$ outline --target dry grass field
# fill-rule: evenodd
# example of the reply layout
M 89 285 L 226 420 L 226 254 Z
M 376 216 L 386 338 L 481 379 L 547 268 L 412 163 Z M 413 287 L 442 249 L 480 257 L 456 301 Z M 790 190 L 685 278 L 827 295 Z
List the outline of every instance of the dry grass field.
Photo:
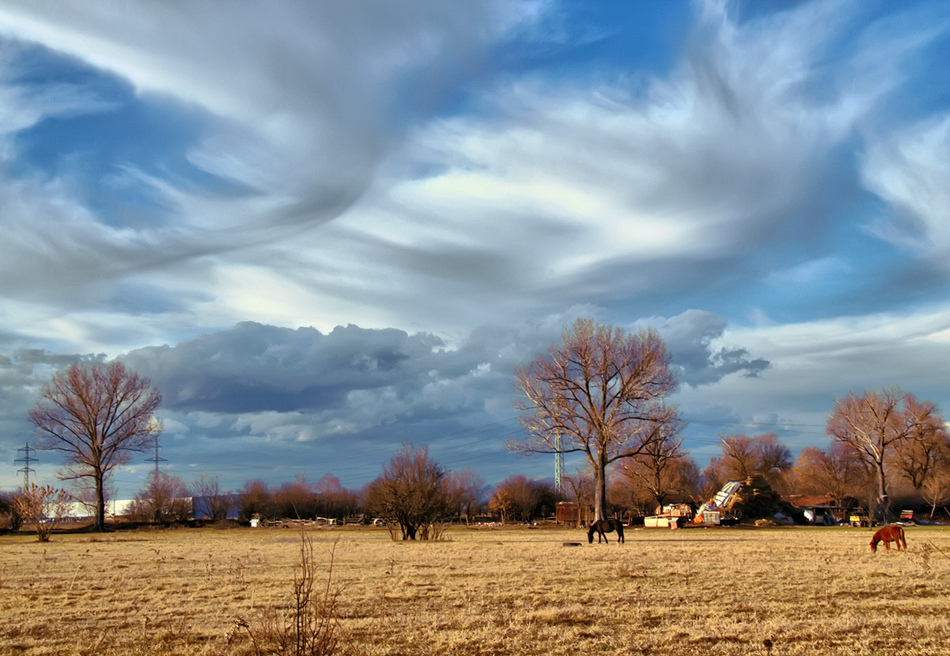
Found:
M 908 553 L 869 553 L 870 530 L 853 528 L 628 529 L 626 545 L 587 545 L 585 531 L 559 528 L 450 529 L 441 543 L 393 543 L 384 529 L 346 527 L 309 531 L 318 568 L 317 588 L 325 588 L 333 552 L 331 588 L 338 591 L 340 653 L 373 655 L 632 654 L 811 654 L 931 656 L 950 653 L 950 528 L 908 527 Z M 252 654 L 249 632 L 238 624 L 258 626 L 264 616 L 291 603 L 294 573 L 300 562 L 300 533 L 285 529 L 220 529 L 209 528 L 60 535 L 43 544 L 27 533 L 0 537 L 0 654 L 189 654 Z

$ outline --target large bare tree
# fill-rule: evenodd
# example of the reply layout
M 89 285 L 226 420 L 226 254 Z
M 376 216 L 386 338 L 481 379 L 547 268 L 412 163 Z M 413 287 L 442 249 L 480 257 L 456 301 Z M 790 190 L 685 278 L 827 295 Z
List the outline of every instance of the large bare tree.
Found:
M 940 464 L 950 461 L 950 438 L 942 416 L 934 403 L 927 401 L 920 401 L 911 395 L 905 397 L 904 422 L 907 429 L 907 436 L 896 445 L 895 454 L 895 463 L 898 470 L 911 484 L 919 493 L 925 482 L 936 473 Z
M 887 471 L 891 465 L 897 466 L 900 451 L 909 452 L 909 442 L 918 439 L 929 439 L 936 432 L 942 431 L 942 422 L 934 404 L 918 401 L 912 394 L 906 394 L 896 389 L 888 389 L 877 392 L 865 392 L 861 397 L 852 392 L 836 401 L 836 406 L 828 422 L 826 432 L 833 440 L 849 445 L 876 474 L 878 503 L 882 508 L 884 519 L 889 519 L 889 506 Z M 904 471 L 912 481 L 911 473 L 916 471 L 919 462 L 911 467 L 911 472 Z
M 509 448 L 527 453 L 583 453 L 592 467 L 595 481 L 594 498 L 595 521 L 606 517 L 606 469 L 612 462 L 640 454 L 665 433 L 658 428 L 677 421 L 676 408 L 665 405 L 662 400 L 675 389 L 677 383 L 664 342 L 652 329 L 629 334 L 621 328 L 596 323 L 588 319 L 579 319 L 564 331 L 562 341 L 551 347 L 548 352 L 517 371 L 518 384 L 523 395 L 516 403 L 527 438 L 510 438 Z
M 55 375 L 43 390 L 39 401 L 29 415 L 42 439 L 41 448 L 65 452 L 68 466 L 60 474 L 61 479 L 89 479 L 94 483 L 96 507 L 95 530 L 104 531 L 105 498 L 103 482 L 110 471 L 130 460 L 132 452 L 141 451 L 150 446 L 161 425 L 153 418 L 161 401 L 161 393 L 145 378 L 116 361 L 106 366 L 98 363 L 90 365 L 78 363 Z

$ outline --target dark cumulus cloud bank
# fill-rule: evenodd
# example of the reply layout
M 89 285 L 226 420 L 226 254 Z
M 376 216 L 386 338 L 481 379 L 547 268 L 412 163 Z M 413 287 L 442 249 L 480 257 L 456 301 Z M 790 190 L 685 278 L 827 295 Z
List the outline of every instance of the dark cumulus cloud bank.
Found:
M 438 419 L 471 426 L 513 420 L 514 371 L 560 339 L 561 323 L 553 322 L 515 328 L 484 326 L 473 331 L 459 345 L 450 345 L 436 335 L 391 329 L 365 329 L 350 324 L 325 333 L 313 328 L 288 329 L 245 321 L 228 330 L 211 333 L 172 346 L 150 347 L 132 351 L 123 358 L 127 364 L 148 377 L 163 391 L 166 409 L 186 418 L 191 412 L 246 417 L 257 414 L 293 415 L 309 425 L 304 434 L 291 435 L 294 439 L 321 440 L 348 434 L 371 438 L 375 430 L 397 433 L 396 424 L 411 426 Z M 750 358 L 744 349 L 715 346 L 727 323 L 711 313 L 691 311 L 670 319 L 658 320 L 656 328 L 666 339 L 682 382 L 693 386 L 711 383 L 735 372 L 752 377 L 769 365 L 765 360 Z M 384 443 L 393 437 L 377 436 Z

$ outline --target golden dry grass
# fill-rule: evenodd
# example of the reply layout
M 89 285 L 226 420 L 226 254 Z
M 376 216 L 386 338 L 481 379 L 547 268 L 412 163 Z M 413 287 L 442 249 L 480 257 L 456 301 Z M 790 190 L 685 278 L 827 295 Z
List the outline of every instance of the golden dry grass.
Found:
M 584 531 L 559 528 L 451 529 L 440 543 L 393 543 L 384 529 L 331 528 L 311 531 L 316 559 L 326 572 L 331 548 L 336 544 L 331 585 L 339 587 L 345 653 L 374 655 L 641 654 L 903 654 L 908 656 L 950 653 L 950 529 L 917 527 L 907 529 L 908 553 L 869 553 L 869 529 L 819 528 L 627 530 L 627 544 L 588 545 Z M 0 654 L 247 654 L 247 635 L 237 625 L 290 602 L 290 589 L 300 553 L 298 533 L 279 529 L 206 529 L 58 535 L 43 545 L 27 534 L 0 536 Z

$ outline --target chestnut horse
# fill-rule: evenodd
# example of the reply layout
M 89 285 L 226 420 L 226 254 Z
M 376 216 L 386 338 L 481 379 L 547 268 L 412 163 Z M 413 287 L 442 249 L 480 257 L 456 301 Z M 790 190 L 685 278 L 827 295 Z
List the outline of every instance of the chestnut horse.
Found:
M 906 542 L 904 536 L 904 529 L 900 526 L 893 525 L 880 528 L 874 535 L 870 543 L 870 548 L 872 552 L 876 552 L 878 544 L 883 541 L 887 550 L 888 554 L 890 550 L 890 543 L 895 542 L 897 551 L 900 552 L 902 544 L 906 554 Z
M 618 535 L 618 543 L 625 543 L 622 520 L 617 519 L 602 519 L 592 523 L 588 532 L 588 539 L 591 544 L 596 531 L 598 538 L 598 543 L 601 543 L 601 537 L 606 544 L 608 541 L 606 533 L 616 531 Z

